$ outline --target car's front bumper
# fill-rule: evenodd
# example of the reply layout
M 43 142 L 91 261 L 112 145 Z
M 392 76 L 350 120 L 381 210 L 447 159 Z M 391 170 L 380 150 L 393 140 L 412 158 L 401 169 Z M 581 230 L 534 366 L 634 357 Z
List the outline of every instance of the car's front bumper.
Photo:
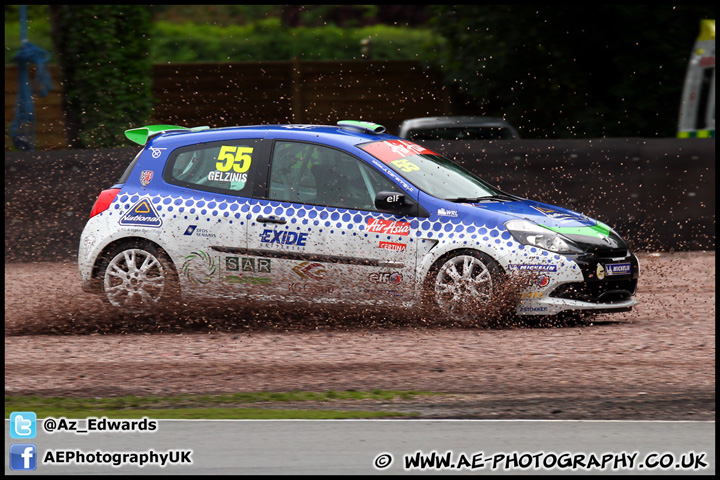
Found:
M 574 280 L 567 277 L 559 281 L 551 281 L 547 288 L 531 294 L 517 306 L 517 315 L 552 315 L 570 310 L 592 311 L 598 313 L 607 313 L 629 311 L 638 303 L 635 297 L 640 271 L 640 266 L 636 256 L 628 251 L 620 253 L 616 252 L 597 253 L 565 256 L 576 265 L 582 278 L 576 272 Z M 628 273 L 617 273 L 617 267 L 630 265 Z

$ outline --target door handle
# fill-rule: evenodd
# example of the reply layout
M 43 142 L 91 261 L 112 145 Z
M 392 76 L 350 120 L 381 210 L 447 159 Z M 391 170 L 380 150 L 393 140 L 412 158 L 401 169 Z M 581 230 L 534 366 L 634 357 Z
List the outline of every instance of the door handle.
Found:
M 257 219 L 258 222 L 267 223 L 286 224 L 287 220 L 283 218 L 259 216 Z
M 393 268 L 403 268 L 405 267 L 404 263 L 395 262 L 391 261 L 379 261 L 378 264 L 380 267 Z

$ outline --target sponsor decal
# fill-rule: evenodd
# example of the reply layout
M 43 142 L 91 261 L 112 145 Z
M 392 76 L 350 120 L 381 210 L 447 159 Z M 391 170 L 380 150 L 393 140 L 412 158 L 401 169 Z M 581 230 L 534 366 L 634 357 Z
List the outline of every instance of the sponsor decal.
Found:
M 621 263 L 619 264 L 609 264 L 605 265 L 606 273 L 608 276 L 617 275 L 625 275 L 631 273 L 631 263 Z
M 557 266 L 550 264 L 509 264 L 508 268 L 512 269 L 516 269 L 522 271 L 540 271 L 557 272 Z
M 522 312 L 545 312 L 549 309 L 546 307 L 521 307 L 520 310 Z
M 437 211 L 437 215 L 439 216 L 456 217 L 458 216 L 458 212 L 455 210 L 449 210 L 442 208 Z
M 391 235 L 400 235 L 405 236 L 409 235 L 410 225 L 408 222 L 385 220 L 381 219 L 369 218 L 367 221 L 366 231 L 374 233 L 379 233 Z
M 384 172 L 392 179 L 398 184 L 402 186 L 407 192 L 414 192 L 414 187 L 407 183 L 403 178 L 396 174 L 393 170 L 389 169 L 386 165 L 374 159 L 372 162 L 377 168 Z
M 181 271 L 190 283 L 197 285 L 206 285 L 219 271 L 219 262 L 217 257 L 212 257 L 203 251 L 195 251 L 186 256 Z
M 96 239 L 95 235 L 91 234 L 87 236 L 86 236 L 83 241 L 84 248 L 86 249 L 87 253 L 87 258 L 89 258 L 92 253 L 92 248 L 94 245 L 96 241 Z
M 149 170 L 143 170 L 140 175 L 140 182 L 142 186 L 146 186 L 151 182 L 154 175 L 154 172 Z
M 556 220 L 581 220 L 586 221 L 587 217 L 577 214 L 566 212 L 562 212 L 551 208 L 531 206 L 531 208 L 541 213 L 547 217 L 552 218 Z
M 183 234 L 191 237 L 194 233 L 196 236 L 208 238 L 215 238 L 216 234 L 210 232 L 209 230 L 200 228 L 199 230 L 196 225 L 190 225 Z
M 324 278 L 326 271 L 322 264 L 318 263 L 302 262 L 291 269 L 299 276 L 304 279 L 320 280 Z
M 537 282 L 539 286 L 544 287 L 548 285 L 550 280 L 550 278 L 549 277 L 545 275 L 541 275 L 538 279 L 538 282 Z
M 522 300 L 523 299 L 534 299 L 541 298 L 543 294 L 542 292 L 526 292 L 521 295 Z
M 156 228 L 160 227 L 163 222 L 148 199 L 143 199 L 138 202 L 120 219 L 119 224 L 123 226 L 136 226 Z
M 224 278 L 228 283 L 239 284 L 264 285 L 269 285 L 272 283 L 270 278 L 255 277 L 251 277 L 232 275 L 228 275 Z
M 163 148 L 149 147 L 151 154 L 153 158 L 159 158 L 161 155 L 163 150 L 166 150 L 166 148 Z
M 385 163 L 390 163 L 396 160 L 416 155 L 426 154 L 431 155 L 437 155 L 436 153 L 418 144 L 405 140 L 391 140 L 376 142 L 364 145 L 360 148 Z
M 211 256 L 204 251 L 198 250 L 187 255 L 181 270 L 182 274 L 194 285 L 207 285 L 214 277 L 232 284 L 269 285 L 272 279 L 244 275 L 240 272 L 259 273 L 271 273 L 271 260 L 266 258 L 236 257 L 238 256 L 226 257 L 222 263 L 220 256 Z M 239 272 L 234 274 L 229 273 Z
M 227 271 L 241 271 L 257 273 L 271 273 L 271 259 L 265 258 L 239 257 L 235 256 L 225 257 L 225 267 Z
M 390 242 L 379 242 L 379 248 L 384 249 L 386 249 L 396 251 L 405 251 L 406 249 L 406 244 Z
M 598 264 L 596 270 L 596 272 L 597 278 L 601 280 L 605 278 L 606 274 L 606 272 L 604 268 L 601 264 Z
M 269 229 L 265 229 L 260 235 L 260 242 L 266 244 L 271 247 L 286 249 L 304 249 L 309 234 L 285 231 L 280 231 Z
M 387 283 L 392 284 L 397 284 L 402 283 L 403 279 L 401 274 L 397 272 L 383 272 L 381 273 L 372 273 L 368 275 L 368 278 L 371 282 L 383 284 Z

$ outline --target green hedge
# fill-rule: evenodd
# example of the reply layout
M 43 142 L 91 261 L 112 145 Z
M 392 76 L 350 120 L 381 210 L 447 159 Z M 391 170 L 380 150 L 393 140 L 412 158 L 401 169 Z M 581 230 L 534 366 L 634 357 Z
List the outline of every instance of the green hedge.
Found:
M 216 26 L 159 22 L 155 24 L 151 57 L 155 63 L 206 61 L 216 62 L 235 61 L 288 60 L 295 58 L 307 60 L 340 60 L 361 58 L 361 41 L 368 38 L 372 40 L 371 55 L 374 60 L 403 60 L 408 59 L 425 60 L 434 58 L 435 52 L 443 46 L 443 38 L 429 30 L 404 28 L 381 25 L 352 29 L 327 26 L 316 28 L 307 27 L 283 28 L 278 19 L 268 19 L 252 25 L 242 26 Z
M 333 26 L 284 28 L 278 19 L 272 18 L 249 25 L 239 26 L 228 26 L 186 23 L 155 22 L 151 35 L 151 62 L 156 63 L 257 61 L 270 60 L 289 60 L 295 58 L 302 60 L 348 60 L 361 58 L 361 40 L 368 38 L 372 39 L 371 58 L 375 60 L 433 60 L 445 44 L 445 40 L 432 30 L 382 25 L 358 28 L 341 28 Z M 39 18 L 32 20 L 29 29 L 29 41 L 54 53 L 50 63 L 56 63 L 57 59 L 50 38 L 50 25 L 48 19 Z M 19 22 L 6 23 L 5 34 L 5 65 L 12 64 L 14 54 L 18 51 L 20 44 Z
M 150 10 L 144 5 L 59 5 L 51 7 L 59 28 L 56 47 L 63 54 L 58 56 L 58 61 L 63 73 L 64 110 L 69 144 L 75 148 L 104 148 L 117 146 L 125 144 L 123 130 L 128 125 L 146 122 L 151 116 L 153 106 L 152 89 L 152 65 L 147 54 L 149 43 L 147 33 L 151 28 Z M 103 19 L 97 22 L 89 21 L 94 18 Z M 72 27 L 85 24 L 82 29 Z

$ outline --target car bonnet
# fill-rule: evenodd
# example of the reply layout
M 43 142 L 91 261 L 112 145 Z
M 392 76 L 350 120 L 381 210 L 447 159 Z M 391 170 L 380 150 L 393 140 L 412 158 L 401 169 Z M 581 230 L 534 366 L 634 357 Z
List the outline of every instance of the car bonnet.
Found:
M 513 219 L 523 219 L 545 227 L 572 240 L 582 248 L 591 251 L 611 249 L 612 250 L 622 250 L 627 249 L 627 245 L 623 239 L 607 225 L 580 213 L 560 207 L 531 200 L 520 199 L 513 201 L 495 201 L 466 204 L 488 213 L 492 212 L 505 218 L 502 222 Z

